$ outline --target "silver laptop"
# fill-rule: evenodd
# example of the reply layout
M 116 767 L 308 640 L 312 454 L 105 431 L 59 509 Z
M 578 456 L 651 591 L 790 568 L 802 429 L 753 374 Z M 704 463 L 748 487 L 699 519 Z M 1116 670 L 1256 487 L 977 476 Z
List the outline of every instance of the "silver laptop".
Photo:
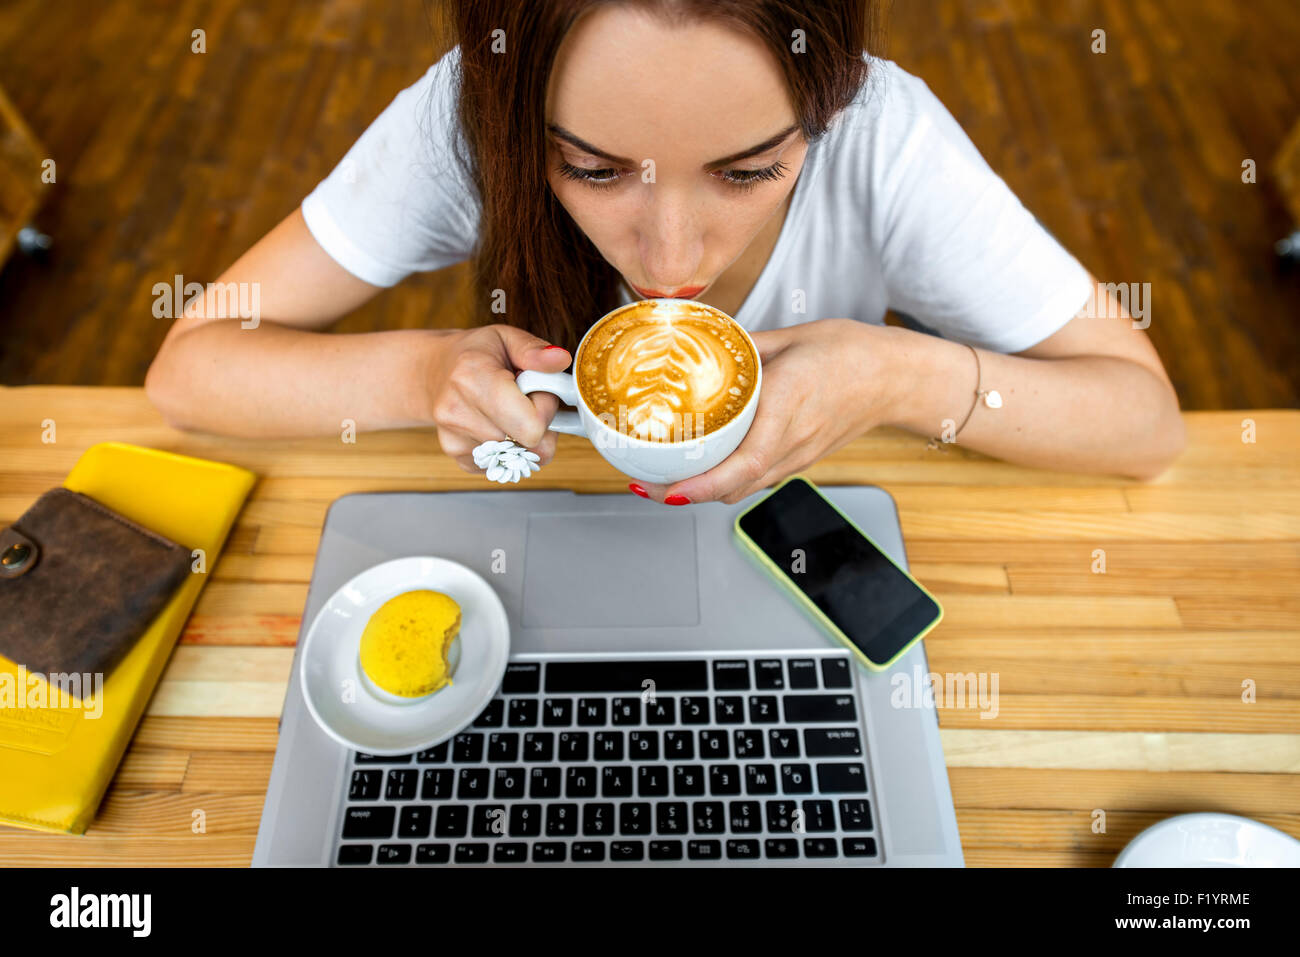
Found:
M 761 495 L 734 506 L 712 503 L 673 509 L 629 495 L 515 490 L 490 492 L 355 494 L 337 500 L 328 511 L 303 617 L 303 634 L 329 595 L 365 568 L 394 558 L 425 554 L 454 559 L 492 583 L 510 616 L 511 656 L 500 692 L 475 721 L 452 739 L 420 753 L 385 758 L 349 751 L 317 726 L 304 703 L 295 663 L 281 719 L 279 740 L 253 859 L 254 866 L 918 866 L 964 864 L 933 706 L 891 707 L 891 676 L 912 682 L 929 671 L 922 642 L 885 673 L 870 673 L 821 631 L 732 541 L 732 520 Z M 823 487 L 823 491 L 903 567 L 907 567 L 894 501 L 881 488 Z M 645 679 L 654 681 L 654 696 L 643 698 Z

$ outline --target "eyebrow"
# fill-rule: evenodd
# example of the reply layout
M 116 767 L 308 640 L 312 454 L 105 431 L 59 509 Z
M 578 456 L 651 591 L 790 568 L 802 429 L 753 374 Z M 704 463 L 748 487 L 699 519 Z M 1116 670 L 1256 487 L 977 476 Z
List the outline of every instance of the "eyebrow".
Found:
M 785 141 L 789 136 L 800 128 L 796 123 L 752 147 L 705 164 L 705 170 L 712 170 L 764 153 Z M 551 134 L 586 152 L 615 164 L 629 167 L 640 165 L 629 158 L 615 156 L 583 140 L 571 132 L 553 123 L 547 123 L 547 129 Z

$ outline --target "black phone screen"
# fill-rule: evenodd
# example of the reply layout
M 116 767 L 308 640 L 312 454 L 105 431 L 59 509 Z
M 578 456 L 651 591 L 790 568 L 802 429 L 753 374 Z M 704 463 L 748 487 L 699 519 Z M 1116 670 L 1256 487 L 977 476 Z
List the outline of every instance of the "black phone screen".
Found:
M 739 528 L 828 617 L 871 662 L 884 665 L 940 615 L 939 606 L 803 479 L 792 479 L 740 517 Z

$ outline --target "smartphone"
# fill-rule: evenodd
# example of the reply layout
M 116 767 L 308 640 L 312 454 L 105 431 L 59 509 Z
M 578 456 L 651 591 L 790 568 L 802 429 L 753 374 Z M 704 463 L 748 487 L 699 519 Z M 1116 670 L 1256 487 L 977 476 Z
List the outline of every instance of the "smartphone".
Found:
M 782 482 L 766 497 L 736 517 L 734 528 L 739 543 L 835 638 L 847 646 L 868 669 L 885 670 L 942 620 L 942 609 L 937 600 L 893 560 L 808 480 L 796 475 Z

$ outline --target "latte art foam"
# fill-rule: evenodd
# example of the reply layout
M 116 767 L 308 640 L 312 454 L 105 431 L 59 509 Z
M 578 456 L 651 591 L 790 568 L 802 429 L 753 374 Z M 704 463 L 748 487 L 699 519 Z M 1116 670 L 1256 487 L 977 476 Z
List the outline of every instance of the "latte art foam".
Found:
M 604 319 L 589 335 L 579 354 L 576 373 L 579 391 L 594 413 L 622 434 L 649 441 L 681 441 L 713 432 L 741 413 L 753 392 L 757 377 L 757 357 L 743 332 L 728 318 L 700 304 L 683 301 L 671 303 L 636 303 Z

